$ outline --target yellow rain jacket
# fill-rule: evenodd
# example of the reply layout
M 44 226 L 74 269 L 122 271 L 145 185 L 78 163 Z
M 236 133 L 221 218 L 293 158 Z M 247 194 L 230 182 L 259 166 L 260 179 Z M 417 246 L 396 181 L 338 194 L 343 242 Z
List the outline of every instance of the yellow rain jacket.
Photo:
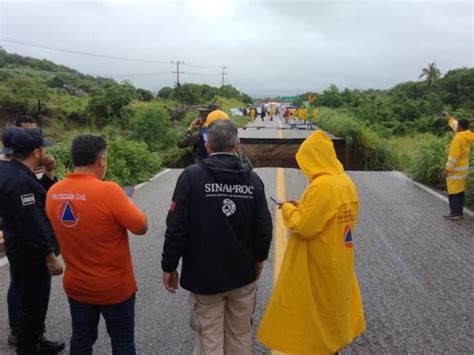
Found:
M 305 119 L 304 116 L 304 109 L 300 108 L 299 110 L 298 108 L 298 114 L 299 118 L 304 119 Z
M 451 142 L 448 155 L 449 155 L 445 168 L 447 172 L 447 186 L 448 194 L 456 194 L 464 191 L 469 168 L 470 145 L 474 142 L 474 133 L 469 130 L 457 132 Z M 457 121 L 450 117 L 449 122 L 450 127 L 455 131 L 457 127 Z
M 252 122 L 254 121 L 255 117 L 255 113 L 256 113 L 254 109 L 251 109 L 250 112 L 250 117 Z
M 313 110 L 312 117 L 312 123 L 317 123 L 318 119 L 320 113 L 318 108 L 314 108 Z
M 321 131 L 317 131 L 304 141 L 296 155 L 298 165 L 310 182 L 297 207 L 289 203 L 285 203 L 282 208 L 284 222 L 291 232 L 279 276 L 258 331 L 258 339 L 272 349 L 291 354 L 333 354 L 349 344 L 365 330 L 365 321 L 359 288 L 354 269 L 354 251 L 352 239 L 359 211 L 359 204 L 356 189 L 350 178 L 345 174 L 341 163 L 337 160 L 332 141 Z

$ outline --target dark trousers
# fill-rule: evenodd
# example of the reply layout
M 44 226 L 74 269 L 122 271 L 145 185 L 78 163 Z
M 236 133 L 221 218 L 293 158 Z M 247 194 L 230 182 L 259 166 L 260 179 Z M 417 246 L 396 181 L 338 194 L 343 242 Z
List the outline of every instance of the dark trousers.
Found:
M 30 257 L 14 256 L 16 257 L 9 257 L 12 278 L 17 292 L 17 303 L 18 309 L 17 314 L 18 318 L 17 331 L 17 338 L 18 342 L 17 349 L 17 354 L 35 354 L 37 346 L 42 337 L 49 300 L 51 283 L 51 277 L 44 258 L 35 260 Z
M 109 305 L 92 305 L 81 303 L 69 298 L 70 309 L 72 321 L 71 355 L 85 355 L 92 354 L 92 348 L 98 336 L 98 325 L 101 313 L 105 320 L 107 331 L 111 339 L 112 347 L 112 353 L 115 355 L 136 355 L 134 336 L 135 294 L 131 298 L 119 304 Z
M 18 326 L 18 315 L 17 296 L 17 292 L 15 286 L 12 275 L 11 277 L 9 287 L 7 295 L 7 302 L 8 314 L 10 330 L 12 335 L 16 335 Z
M 450 194 L 448 195 L 449 199 L 449 203 L 452 216 L 453 215 L 463 215 L 463 210 L 465 198 L 465 193 L 463 190 L 463 192 L 455 194 Z

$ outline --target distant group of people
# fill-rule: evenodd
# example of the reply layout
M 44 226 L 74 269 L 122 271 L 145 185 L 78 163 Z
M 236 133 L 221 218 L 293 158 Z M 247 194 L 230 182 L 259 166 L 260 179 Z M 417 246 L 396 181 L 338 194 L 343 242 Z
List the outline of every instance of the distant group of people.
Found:
M 5 128 L 2 137 L 4 158 L 0 163 L 0 215 L 2 222 L 0 245 L 5 247 L 10 266 L 11 280 L 8 301 L 11 332 L 9 342 L 16 345 L 18 354 L 54 354 L 63 350 L 66 343 L 49 341 L 44 336 L 52 276 L 64 274 L 63 283 L 69 304 L 72 328 L 70 354 L 91 354 L 97 337 L 100 315 L 104 318 L 114 354 L 135 354 L 134 324 L 137 283 L 134 275 L 127 231 L 143 236 L 148 230 L 147 217 L 115 182 L 104 181 L 107 164 L 107 143 L 102 137 L 91 134 L 80 134 L 72 141 L 71 154 L 74 170 L 58 182 L 54 175 L 54 159 L 44 152 L 50 144 L 35 127 L 34 119 L 30 126 Z M 161 262 L 163 286 L 171 293 L 176 293 L 179 285 L 189 291 L 190 323 L 197 336 L 193 354 L 252 354 L 252 317 L 256 304 L 257 285 L 270 249 L 273 227 L 263 182 L 241 154 L 237 128 L 224 111 L 215 110 L 192 122 L 181 144 L 193 142 L 199 154 L 198 162 L 186 168 L 178 178 L 167 216 Z M 354 240 L 360 205 L 356 188 L 337 158 L 332 141 L 323 131 L 315 131 L 300 145 L 295 159 L 309 183 L 300 200 L 276 201 L 286 226 L 291 232 L 280 273 L 257 333 L 257 338 L 271 349 L 287 353 L 310 354 L 335 354 L 365 331 L 365 320 L 359 287 L 354 269 Z M 462 217 L 470 145 L 474 140 L 468 120 L 456 120 L 445 113 L 450 126 L 457 131 L 450 147 L 446 171 L 451 210 L 448 220 Z M 60 252 L 66 268 L 57 257 Z
M 271 121 L 272 121 L 279 115 L 280 111 L 278 107 L 273 105 L 267 106 L 269 107 L 262 106 L 258 108 L 256 107 L 252 107 L 247 110 L 247 108 L 242 108 L 241 111 L 244 117 L 249 118 L 251 123 L 252 122 L 256 122 L 254 121 L 260 116 L 261 121 L 265 121 L 266 116 Z
M 319 109 L 314 107 L 310 116 L 307 107 L 302 106 L 300 107 L 285 107 L 283 112 L 283 116 L 287 125 L 289 123 L 290 129 L 297 128 L 297 126 L 305 126 L 309 129 L 313 129 L 318 120 L 319 116 Z

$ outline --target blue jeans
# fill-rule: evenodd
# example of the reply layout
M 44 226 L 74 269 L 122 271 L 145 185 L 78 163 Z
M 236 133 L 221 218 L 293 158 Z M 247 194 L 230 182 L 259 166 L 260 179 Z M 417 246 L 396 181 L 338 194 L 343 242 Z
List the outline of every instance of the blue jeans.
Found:
M 127 300 L 119 304 L 109 305 L 92 305 L 81 303 L 69 298 L 70 309 L 72 321 L 72 333 L 70 354 L 74 355 L 78 354 L 83 355 L 92 354 L 92 348 L 98 336 L 98 325 L 101 313 L 105 320 L 107 331 L 111 339 L 113 355 L 136 355 L 134 336 L 135 293 Z

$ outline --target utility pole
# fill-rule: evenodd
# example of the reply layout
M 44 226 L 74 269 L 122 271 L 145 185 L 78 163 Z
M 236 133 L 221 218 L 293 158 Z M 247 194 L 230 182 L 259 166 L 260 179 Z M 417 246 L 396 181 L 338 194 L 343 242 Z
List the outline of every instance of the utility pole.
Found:
M 179 75 L 185 73 L 180 71 L 180 64 L 185 64 L 184 61 L 177 61 L 175 62 L 173 61 L 170 63 L 178 65 L 176 71 L 172 71 L 173 74 L 177 74 L 176 87 L 176 92 L 178 100 L 179 101 L 181 97 L 180 90 L 181 92 L 180 87 L 181 85 L 179 79 Z
M 184 61 L 177 61 L 175 62 L 173 61 L 170 63 L 178 65 L 177 66 L 177 70 L 176 71 L 172 71 L 173 74 L 177 74 L 177 79 L 176 83 L 177 87 L 180 87 L 179 74 L 184 74 L 184 72 L 181 72 L 179 66 L 180 68 L 180 64 L 185 64 Z
M 225 70 L 228 69 L 228 66 L 220 66 L 221 69 L 222 67 L 222 80 L 221 87 L 225 86 L 224 85 L 224 76 L 228 73 L 225 73 Z
M 42 132 L 42 119 L 41 115 L 43 111 L 44 105 L 41 101 L 42 100 L 38 99 L 37 106 L 37 112 L 36 119 L 38 123 L 41 134 Z

